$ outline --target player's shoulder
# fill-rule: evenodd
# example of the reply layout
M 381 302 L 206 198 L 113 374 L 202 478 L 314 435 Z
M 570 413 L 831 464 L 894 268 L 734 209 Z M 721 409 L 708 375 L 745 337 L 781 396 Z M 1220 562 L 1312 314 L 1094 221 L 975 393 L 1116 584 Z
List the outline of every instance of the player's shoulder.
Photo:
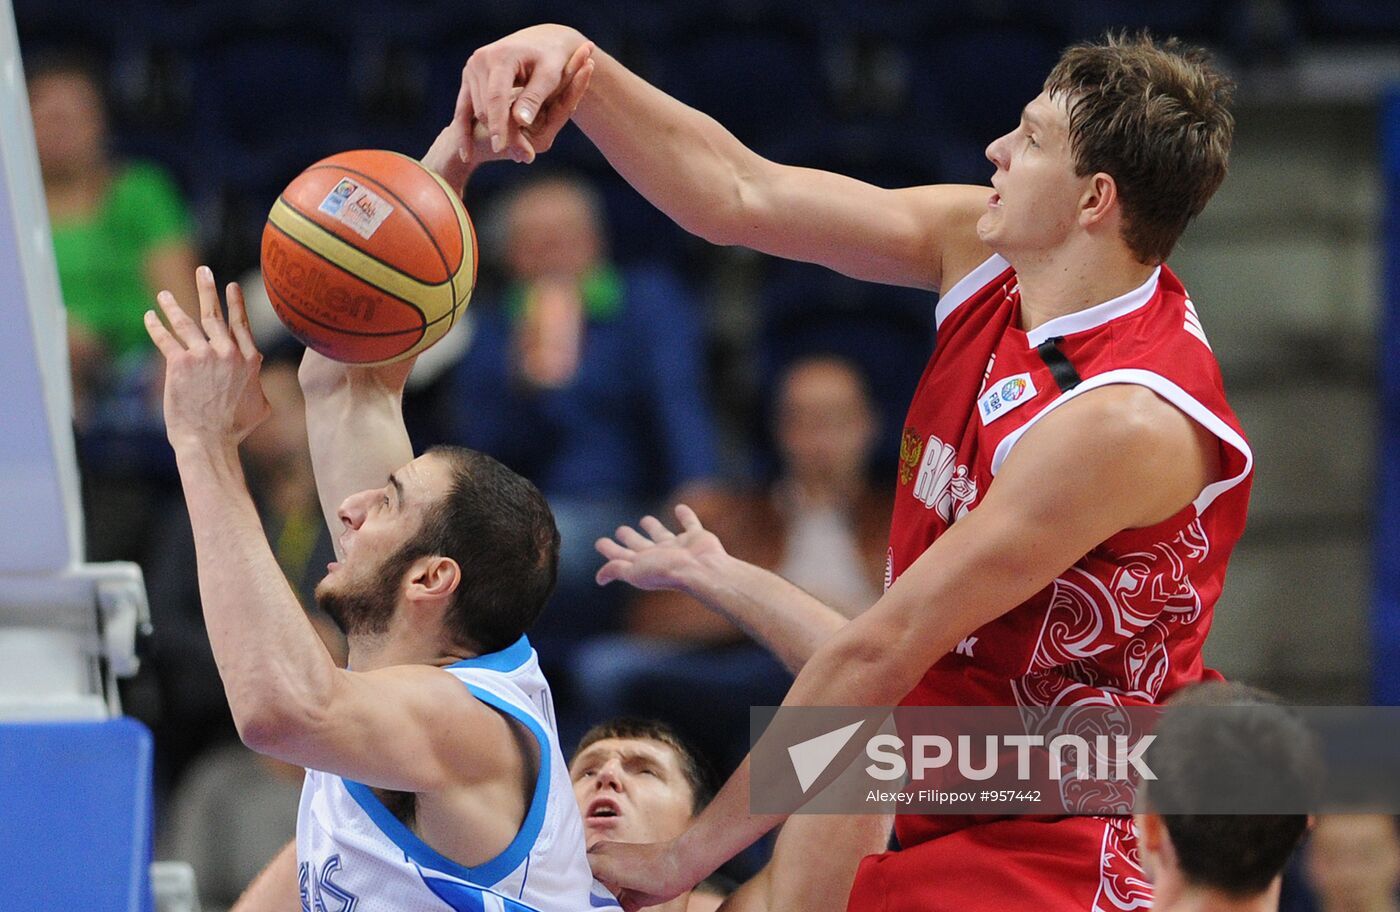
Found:
M 405 710 L 425 722 L 447 723 L 454 721 L 490 725 L 501 716 L 493 705 L 497 700 L 477 686 L 454 673 L 451 668 L 422 664 L 407 664 L 386 667 L 366 672 L 350 672 L 363 675 L 387 697 L 391 692 L 403 701 Z
M 1171 450 L 1189 439 L 1193 432 L 1190 419 L 1180 409 L 1148 387 L 1137 383 L 1110 383 L 1083 392 L 1045 416 L 1038 439 L 1054 437 L 1088 447 L 1093 451 L 1116 458 L 1150 457 L 1157 453 Z

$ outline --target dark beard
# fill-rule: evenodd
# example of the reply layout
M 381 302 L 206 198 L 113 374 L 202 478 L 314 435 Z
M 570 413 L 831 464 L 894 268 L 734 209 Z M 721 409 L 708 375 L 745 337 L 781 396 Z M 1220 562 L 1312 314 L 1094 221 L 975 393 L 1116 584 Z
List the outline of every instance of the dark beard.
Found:
M 328 591 L 323 587 L 318 587 L 315 593 L 317 606 L 326 613 L 340 630 L 348 637 L 381 635 L 387 632 L 395 610 L 400 581 L 407 566 L 395 570 L 399 561 L 389 560 L 371 577 L 371 581 L 342 591 Z

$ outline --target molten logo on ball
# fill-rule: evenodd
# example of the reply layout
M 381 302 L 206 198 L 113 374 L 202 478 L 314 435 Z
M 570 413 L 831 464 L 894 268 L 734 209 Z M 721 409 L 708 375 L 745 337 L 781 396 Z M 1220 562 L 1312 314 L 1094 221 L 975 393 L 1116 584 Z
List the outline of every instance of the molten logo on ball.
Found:
M 295 295 L 298 300 L 294 302 L 299 310 L 321 317 L 341 316 L 372 325 L 375 319 L 376 298 L 369 295 L 354 295 L 344 288 L 331 284 L 329 275 L 322 269 L 289 259 L 286 241 L 272 240 L 268 244 L 264 262 L 265 271 L 276 276 L 277 287 L 289 296 Z

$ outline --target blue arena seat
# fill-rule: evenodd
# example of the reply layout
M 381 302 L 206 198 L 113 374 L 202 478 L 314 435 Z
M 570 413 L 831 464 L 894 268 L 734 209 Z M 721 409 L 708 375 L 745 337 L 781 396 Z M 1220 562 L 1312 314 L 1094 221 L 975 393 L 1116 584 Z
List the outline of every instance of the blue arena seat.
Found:
M 21 722 L 0 724 L 0 781 L 5 784 L 0 805 L 0 890 L 6 910 L 103 910 L 107 912 L 148 912 L 153 907 L 148 874 L 152 848 L 152 739 L 147 729 L 134 719 L 75 722 Z

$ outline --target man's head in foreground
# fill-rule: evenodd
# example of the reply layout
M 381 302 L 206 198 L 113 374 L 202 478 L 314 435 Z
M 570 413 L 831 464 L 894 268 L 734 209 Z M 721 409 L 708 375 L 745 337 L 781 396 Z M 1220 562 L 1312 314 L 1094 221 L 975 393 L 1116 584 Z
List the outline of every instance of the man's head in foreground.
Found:
M 1170 910 L 1190 895 L 1237 905 L 1255 901 L 1262 910 L 1276 908 L 1282 871 L 1309 826 L 1308 814 L 1269 814 L 1211 813 L 1244 796 L 1264 810 L 1284 800 L 1291 805 L 1317 793 L 1320 772 L 1314 738 L 1303 722 L 1267 694 L 1240 684 L 1212 683 L 1186 688 L 1171 699 L 1156 729 L 1156 739 L 1146 757 L 1157 779 L 1143 784 L 1136 821 L 1144 866 L 1153 882 L 1157 909 Z
M 555 586 L 559 537 L 549 506 L 534 485 L 487 455 L 461 448 L 436 446 L 390 475 L 385 485 L 349 496 L 340 507 L 339 562 L 332 564 L 316 591 L 317 602 L 350 638 L 384 636 L 405 625 L 422 630 L 426 624 L 446 647 L 477 653 L 492 653 L 513 644 L 534 622 Z
M 695 755 L 672 728 L 662 722 L 622 718 L 596 725 L 583 736 L 570 765 L 570 775 L 585 825 L 586 841 L 591 846 L 601 841 L 639 843 L 662 841 L 680 835 L 714 795 L 710 778 Z

